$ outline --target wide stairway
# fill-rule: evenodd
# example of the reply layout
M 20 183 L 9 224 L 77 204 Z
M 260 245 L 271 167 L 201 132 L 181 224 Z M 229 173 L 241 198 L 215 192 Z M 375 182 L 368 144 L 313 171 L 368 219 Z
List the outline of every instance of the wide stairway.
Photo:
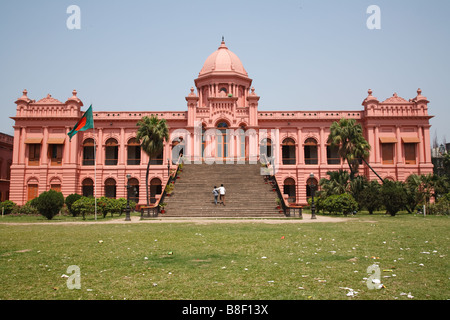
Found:
M 276 217 L 285 217 L 276 207 L 277 192 L 273 192 L 270 184 L 265 184 L 264 179 L 260 172 L 261 164 L 185 164 L 176 182 L 175 187 L 170 197 L 165 197 L 166 207 L 166 212 L 161 216 L 174 217 Z M 220 187 L 222 183 L 226 189 L 225 206 L 220 204 L 215 205 L 212 191 L 214 186 Z

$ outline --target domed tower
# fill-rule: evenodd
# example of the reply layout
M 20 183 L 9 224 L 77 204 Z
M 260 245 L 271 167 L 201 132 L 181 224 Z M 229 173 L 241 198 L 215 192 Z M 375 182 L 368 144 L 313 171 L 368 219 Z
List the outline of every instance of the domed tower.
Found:
M 207 58 L 195 82 L 199 96 L 199 107 L 207 107 L 217 98 L 229 97 L 236 101 L 238 107 L 246 107 L 246 97 L 252 82 L 247 73 L 241 61 L 236 54 L 229 50 L 222 38 L 222 42 L 218 49 Z
M 257 105 L 256 94 L 249 93 L 251 87 L 252 81 L 238 56 L 228 49 L 222 37 L 222 42 L 216 51 L 211 54 L 206 60 L 197 78 L 194 80 L 197 91 L 196 96 L 191 88 L 189 96 L 185 98 L 188 102 L 188 112 L 193 115 L 195 107 L 202 109 L 203 113 L 209 113 L 208 126 L 214 126 L 218 116 L 226 119 L 231 127 L 240 126 L 240 122 L 244 122 L 248 125 L 256 125 L 249 118 L 251 114 L 257 114 L 247 109 L 251 106 L 256 110 Z M 236 117 L 238 114 L 242 116 L 240 120 Z M 253 96 L 248 99 L 249 95 Z M 191 121 L 194 120 L 192 116 Z

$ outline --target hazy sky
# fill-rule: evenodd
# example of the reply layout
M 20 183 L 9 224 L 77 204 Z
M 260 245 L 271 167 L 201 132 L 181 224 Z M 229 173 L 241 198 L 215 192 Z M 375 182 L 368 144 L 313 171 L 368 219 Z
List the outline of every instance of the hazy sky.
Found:
M 48 1 L 0 0 L 0 106 L 4 117 L 0 119 L 0 131 L 12 135 L 14 122 L 8 117 L 15 116 L 15 101 L 26 87 L 30 99 L 38 100 L 49 94 L 64 103 L 75 88 L 86 109 L 92 103 L 95 111 L 186 110 L 185 99 L 206 58 L 217 49 L 223 35 L 229 49 L 239 56 L 260 98 L 260 110 L 362 110 L 362 103 L 370 87 L 381 102 L 396 93 L 407 100 L 416 96 L 418 87 L 429 100 L 429 113 L 433 115 L 431 137 L 450 142 L 449 108 L 450 66 L 450 0 L 419 1 L 403 0 L 388 1 L 376 0 L 328 1 L 312 0 L 250 1 L 244 0 L 212 1 L 165 1 L 59 0 Z M 365 11 L 371 4 L 380 7 L 381 29 L 370 30 L 365 23 L 371 15 Z M 66 12 L 70 4 L 80 7 L 80 29 L 69 30 L 65 22 L 71 15 Z

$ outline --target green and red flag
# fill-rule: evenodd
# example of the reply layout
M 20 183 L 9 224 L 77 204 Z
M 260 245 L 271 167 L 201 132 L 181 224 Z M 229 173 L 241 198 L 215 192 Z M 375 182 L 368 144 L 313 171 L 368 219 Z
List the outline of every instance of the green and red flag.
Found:
M 84 131 L 88 129 L 94 128 L 94 121 L 93 119 L 92 104 L 83 115 L 81 118 L 73 128 L 68 134 L 71 140 L 74 135 L 80 131 Z

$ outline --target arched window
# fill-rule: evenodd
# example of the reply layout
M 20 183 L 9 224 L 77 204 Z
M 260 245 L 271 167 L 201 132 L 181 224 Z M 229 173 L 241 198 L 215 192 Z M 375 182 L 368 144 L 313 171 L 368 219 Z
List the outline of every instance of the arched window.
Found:
M 284 180 L 284 182 L 283 193 L 288 195 L 288 202 L 295 203 L 296 201 L 296 188 L 294 179 L 290 178 L 288 178 Z
M 95 165 L 95 158 L 94 143 L 94 139 L 90 138 L 87 139 L 83 141 L 83 159 L 82 164 L 86 166 Z
M 265 138 L 261 140 L 260 145 L 260 158 L 263 162 L 265 157 L 263 156 L 264 154 L 267 158 L 271 158 L 272 156 L 272 140 L 269 138 Z
M 327 164 L 340 164 L 340 157 L 338 152 L 339 148 L 338 146 L 327 145 Z
M 129 192 L 129 199 L 133 201 L 137 204 L 139 203 L 139 182 L 136 178 L 132 178 L 130 179 L 129 179 L 128 183 L 130 187 Z
M 175 138 L 172 142 L 172 161 L 174 161 L 174 162 L 181 156 L 185 153 L 185 142 L 182 136 L 177 138 Z
M 306 194 L 307 198 L 311 197 L 312 195 L 312 191 L 311 184 L 316 192 L 318 188 L 318 183 L 316 179 L 317 178 L 309 178 L 307 181 L 306 190 Z
M 111 138 L 106 141 L 105 146 L 105 165 L 117 165 L 118 161 L 118 143 L 116 139 L 112 138 Z
M 86 197 L 93 196 L 94 196 L 94 183 L 92 179 L 88 178 L 87 178 L 82 181 L 82 195 Z
M 141 157 L 141 147 L 138 140 L 136 138 L 132 138 L 128 141 L 127 150 L 127 164 L 130 165 L 140 165 Z
M 162 184 L 160 179 L 158 178 L 153 178 L 150 182 L 150 201 L 151 203 L 155 203 L 157 200 L 157 196 L 162 194 Z
M 37 180 L 33 178 L 28 181 L 27 188 L 28 197 L 27 198 L 28 201 L 38 197 L 39 193 L 38 194 L 38 189 L 39 185 Z
M 116 198 L 116 181 L 112 178 L 108 178 L 105 182 L 105 187 L 104 185 L 105 193 L 105 197 L 110 198 Z
M 56 192 L 61 192 L 61 180 L 58 178 L 53 178 L 50 182 L 50 189 L 53 190 L 58 191 Z
M 305 140 L 304 147 L 304 152 L 305 164 L 309 165 L 313 165 L 318 164 L 318 152 L 317 141 L 313 138 L 309 138 Z
M 282 163 L 285 165 L 295 165 L 296 163 L 296 153 L 295 142 L 292 138 L 287 138 L 283 140 L 282 145 Z
M 221 133 L 216 135 L 217 147 L 217 152 L 216 156 L 219 158 L 224 158 L 228 157 L 228 151 L 229 145 L 228 147 L 229 141 L 228 142 L 227 132 L 228 124 L 225 122 L 222 122 L 218 123 L 217 127 L 220 132 Z

